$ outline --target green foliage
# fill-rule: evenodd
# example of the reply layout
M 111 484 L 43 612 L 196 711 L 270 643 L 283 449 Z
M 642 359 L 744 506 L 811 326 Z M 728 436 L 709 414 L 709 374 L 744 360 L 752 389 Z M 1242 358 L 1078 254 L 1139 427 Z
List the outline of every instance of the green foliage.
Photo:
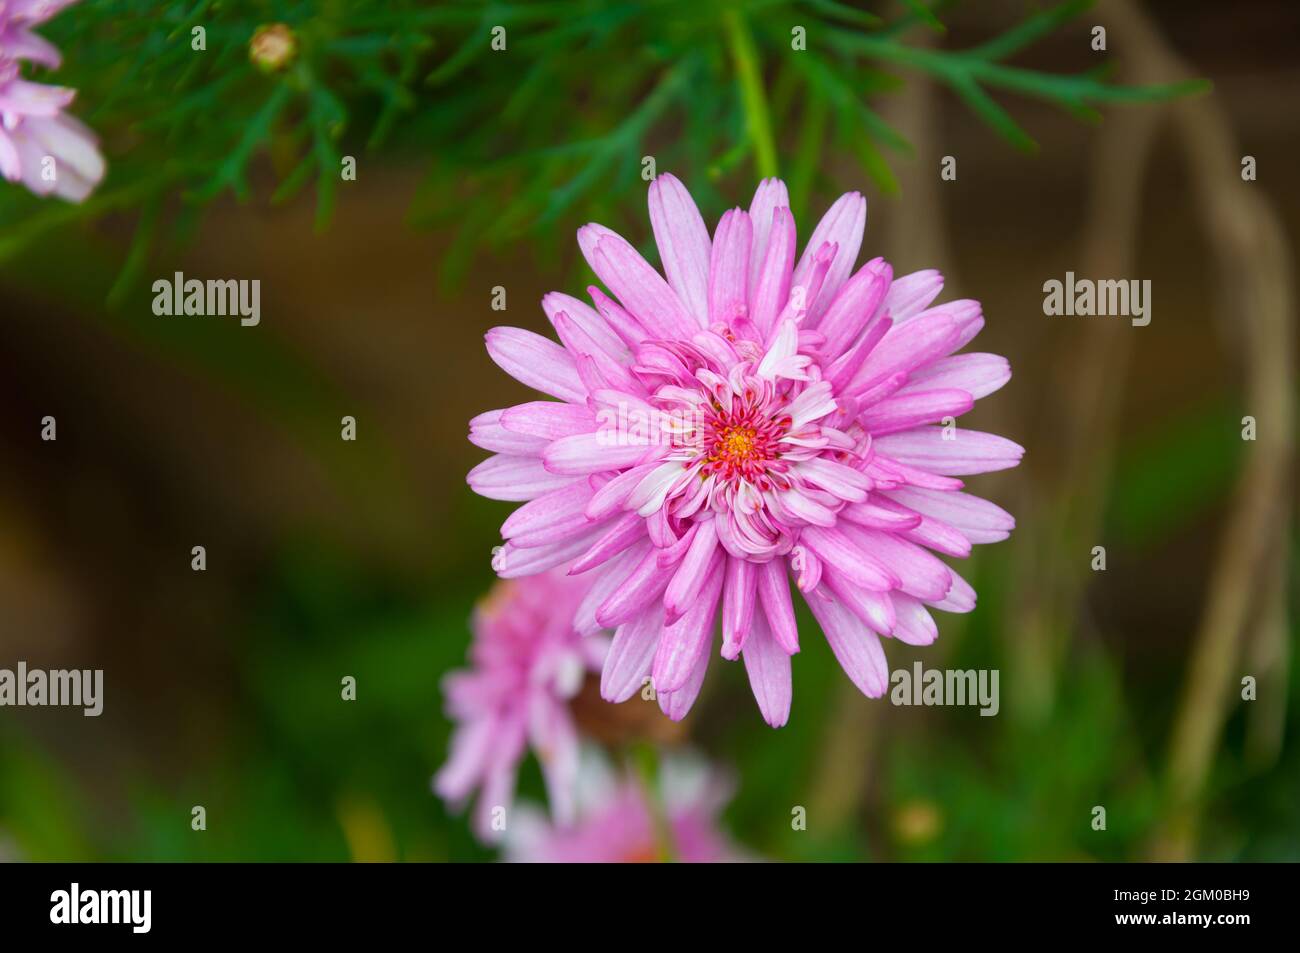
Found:
M 168 223 L 183 236 L 207 205 L 226 193 L 248 200 L 266 157 L 274 171 L 273 203 L 287 201 L 314 185 L 318 228 L 329 222 L 340 177 L 340 156 L 386 144 L 433 160 L 411 212 L 412 223 L 455 226 L 460 239 L 443 264 L 454 279 L 478 248 L 596 216 L 617 227 L 623 200 L 641 191 L 642 158 L 653 154 L 658 170 L 706 170 L 714 181 L 743 169 L 743 178 L 790 174 L 798 216 L 826 173 L 820 159 L 827 136 L 845 147 L 884 194 L 898 192 L 889 154 L 907 155 L 909 146 L 872 105 L 902 82 L 883 70 L 898 68 L 935 76 L 1012 145 L 1032 149 L 1033 141 L 992 94 L 1003 92 L 1044 100 L 1091 120 L 1098 104 L 1143 102 L 1193 92 L 1203 84 L 1131 87 L 1107 82 L 1097 74 L 1061 75 L 1007 65 L 1006 60 L 1066 23 L 1089 5 L 1073 0 L 1046 7 L 983 45 L 958 51 L 919 45 L 907 39 L 918 29 L 945 32 L 938 15 L 950 4 L 913 1 L 892 21 L 834 0 L 658 0 L 646 3 L 570 0 L 537 3 L 304 0 L 85 0 L 45 29 L 65 51 L 65 63 L 52 80 L 79 89 L 79 111 L 104 137 L 111 172 L 99 192 L 81 207 L 44 205 L 12 188 L 0 195 L 0 222 L 14 223 L 0 244 L 0 258 L 37 235 L 83 216 L 139 209 L 137 236 L 112 297 L 121 300 Z M 260 26 L 285 23 L 296 37 L 297 56 L 280 71 L 265 72 L 250 61 L 249 43 Z M 691 185 L 709 212 L 720 212 L 723 198 L 697 176 Z M 794 28 L 806 30 L 807 51 L 791 49 Z M 194 28 L 206 30 L 206 50 L 191 48 Z M 493 30 L 504 28 L 505 50 L 492 49 Z
M 280 183 L 273 200 L 286 202 L 307 185 L 315 184 L 318 227 L 328 223 L 340 174 L 340 144 L 356 115 L 371 145 L 379 145 L 400 116 L 414 110 L 418 99 L 411 91 L 418 65 L 431 46 L 431 9 L 413 0 L 369 4 L 327 0 L 202 0 L 159 4 L 150 0 L 84 0 L 41 30 L 64 51 L 64 64 L 56 73 L 36 72 L 35 79 L 78 89 L 76 112 L 101 135 L 111 171 L 97 193 L 82 206 L 43 205 L 13 189 L 3 190 L 0 221 L 18 222 L 0 245 L 0 258 L 23 242 L 78 217 L 144 207 L 130 264 L 138 265 L 157 236 L 158 202 L 178 199 L 184 210 L 172 221 L 179 233 L 190 227 L 197 211 L 228 191 L 242 201 L 251 197 L 256 160 L 269 155 Z M 297 38 L 297 54 L 282 71 L 263 72 L 250 60 L 250 42 L 260 27 L 273 23 L 287 24 Z M 193 30 L 203 29 L 202 50 Z

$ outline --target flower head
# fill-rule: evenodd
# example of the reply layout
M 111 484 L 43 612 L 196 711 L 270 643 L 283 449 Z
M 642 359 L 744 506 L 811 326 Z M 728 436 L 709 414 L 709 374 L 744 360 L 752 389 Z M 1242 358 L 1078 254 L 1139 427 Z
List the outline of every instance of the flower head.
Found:
M 591 750 L 584 752 L 578 783 L 575 822 L 565 825 L 556 823 L 534 809 L 522 808 L 504 843 L 506 859 L 515 862 L 558 863 L 626 863 L 655 862 L 669 858 L 686 863 L 715 863 L 749 859 L 722 832 L 718 816 L 732 793 L 727 782 L 703 762 L 681 755 L 665 759 L 653 789 L 633 775 L 617 775 Z
M 552 572 L 498 583 L 474 613 L 470 669 L 449 674 L 443 684 L 448 715 L 457 722 L 449 759 L 434 778 L 434 791 L 450 802 L 465 802 L 477 787 L 481 789 L 474 815 L 474 830 L 487 841 L 499 834 L 493 811 L 510 812 L 518 766 L 529 746 L 539 757 L 553 811 L 561 821 L 572 817 L 573 787 L 578 771 L 578 740 L 567 702 L 580 688 L 587 670 L 599 670 L 606 645 L 599 639 L 579 637 L 572 626 L 573 615 L 587 588 L 587 582 Z
M 76 95 L 73 89 L 38 84 L 21 78 L 19 63 L 25 60 L 55 69 L 60 63 L 59 51 L 31 30 L 70 4 L 74 0 L 0 0 L 0 175 L 11 181 L 20 181 L 31 191 L 39 195 L 53 194 L 71 201 L 82 201 L 101 180 L 106 169 L 93 132 L 64 111 Z
M 711 238 L 686 188 L 669 174 L 650 186 L 650 216 L 666 279 L 617 234 L 595 224 L 579 229 L 578 243 L 592 268 L 617 299 L 590 287 L 593 306 L 556 292 L 542 301 L 561 343 L 521 329 L 496 327 L 486 335 L 489 354 L 509 374 L 552 398 L 481 415 L 472 421 L 470 440 L 496 454 L 470 472 L 469 484 L 484 497 L 525 502 L 505 523 L 495 569 L 507 578 L 559 567 L 594 581 L 574 620 L 579 632 L 616 629 L 601 679 L 607 700 L 627 700 L 650 675 L 665 713 L 681 719 L 699 694 L 719 617 L 724 658 L 743 657 L 761 713 L 774 727 L 786 723 L 792 701 L 791 657 L 800 647 L 789 581 L 791 573 L 848 677 L 870 697 L 883 695 L 889 677 L 879 635 L 926 645 L 938 636 L 928 608 L 970 612 L 976 599 L 970 586 L 934 554 L 965 558 L 975 543 L 1006 539 L 1015 521 L 996 505 L 963 492 L 962 476 L 1013 467 L 1024 451 L 1002 437 L 955 427 L 955 419 L 1010 378 L 1007 360 L 992 354 L 957 354 L 984 326 L 978 302 L 958 301 L 931 307 L 944 282 L 932 269 L 894 279 L 891 265 L 877 257 L 854 271 L 866 221 L 866 200 L 852 192 L 835 201 L 799 255 L 785 184 L 772 178 L 761 183 L 748 210 L 725 212 Z
M 249 51 L 251 61 L 260 69 L 266 72 L 273 72 L 282 70 L 292 63 L 297 53 L 297 38 L 294 32 L 288 25 L 281 23 L 260 26 L 250 40 Z

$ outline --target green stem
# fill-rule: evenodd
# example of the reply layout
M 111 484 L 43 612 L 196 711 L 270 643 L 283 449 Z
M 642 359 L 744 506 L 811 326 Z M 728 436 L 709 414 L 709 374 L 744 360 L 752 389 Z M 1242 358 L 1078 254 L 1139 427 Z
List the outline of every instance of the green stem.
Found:
M 676 860 L 676 852 L 670 823 L 661 795 L 661 780 L 659 774 L 659 755 L 656 747 L 649 744 L 637 746 L 632 753 L 636 768 L 646 801 L 651 813 L 659 857 L 662 862 L 668 863 Z
M 742 103 L 746 116 L 749 135 L 754 147 L 758 171 L 761 177 L 774 177 L 778 175 L 777 155 L 771 128 L 770 116 L 763 85 L 758 55 L 749 26 L 737 8 L 729 7 L 722 16 L 740 88 Z

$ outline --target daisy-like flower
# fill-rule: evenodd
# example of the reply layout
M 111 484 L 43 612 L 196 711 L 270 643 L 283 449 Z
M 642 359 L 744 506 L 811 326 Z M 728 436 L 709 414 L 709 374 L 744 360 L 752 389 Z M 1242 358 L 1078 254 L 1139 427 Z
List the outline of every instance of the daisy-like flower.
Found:
M 521 807 L 516 823 L 508 829 L 504 844 L 507 861 L 529 863 L 646 863 L 668 859 L 690 863 L 712 863 L 748 860 L 720 828 L 719 815 L 732 794 L 729 784 L 703 761 L 681 755 L 664 759 L 653 793 L 635 776 L 617 774 L 591 749 L 584 753 L 577 787 L 576 820 L 568 825 L 558 824 L 531 806 Z
M 799 256 L 786 186 L 773 178 L 760 183 L 749 209 L 725 212 L 712 237 L 684 185 L 663 174 L 649 188 L 650 217 L 666 280 L 620 236 L 596 224 L 579 229 L 577 243 L 612 297 L 592 286 L 593 306 L 556 292 L 542 299 L 561 344 L 525 330 L 497 327 L 486 334 L 489 355 L 513 377 L 553 398 L 482 415 L 472 420 L 470 440 L 496 454 L 470 472 L 469 485 L 488 498 L 526 502 L 507 519 L 494 567 L 505 578 L 556 568 L 595 579 L 574 620 L 579 632 L 616 629 L 602 675 L 602 694 L 609 701 L 625 701 L 651 676 L 663 711 L 676 720 L 684 716 L 700 692 L 719 616 L 724 659 L 743 658 L 762 717 L 774 727 L 787 722 L 792 696 L 791 658 L 800 645 L 789 581 L 791 573 L 845 672 L 866 695 L 879 698 L 887 688 L 888 670 L 879 635 L 924 645 L 938 637 L 930 608 L 966 613 L 976 604 L 973 588 L 934 554 L 965 558 L 974 544 L 1006 539 L 1015 522 L 1002 508 L 964 492 L 961 476 L 1013 467 L 1024 451 L 1002 437 L 955 427 L 955 419 L 1010 378 L 1008 361 L 992 354 L 958 353 L 985 323 L 978 302 L 964 300 L 931 307 L 944 282 L 932 269 L 900 277 L 879 257 L 854 270 L 865 226 L 866 202 L 859 193 L 844 194 L 826 213 Z
M 70 4 L 74 0 L 0 0 L 0 174 L 10 181 L 19 181 L 37 195 L 53 194 L 71 201 L 81 202 L 101 180 L 106 169 L 93 132 L 64 111 L 75 97 L 75 90 L 30 82 L 21 77 L 19 63 L 24 60 L 57 69 L 61 61 L 59 50 L 31 30 Z
M 496 840 L 509 819 L 519 764 L 530 746 L 540 761 L 552 810 L 559 821 L 571 820 L 579 759 L 578 736 L 567 703 L 579 690 L 587 672 L 599 670 L 608 643 L 600 637 L 582 638 L 572 627 L 573 614 L 588 588 L 587 581 L 555 573 L 545 573 L 527 578 L 499 582 L 474 612 L 470 669 L 449 674 L 443 684 L 447 713 L 458 724 L 452 737 L 450 757 L 432 781 L 436 793 L 455 805 L 468 800 L 476 788 L 481 788 L 473 817 L 474 830 L 484 840 Z

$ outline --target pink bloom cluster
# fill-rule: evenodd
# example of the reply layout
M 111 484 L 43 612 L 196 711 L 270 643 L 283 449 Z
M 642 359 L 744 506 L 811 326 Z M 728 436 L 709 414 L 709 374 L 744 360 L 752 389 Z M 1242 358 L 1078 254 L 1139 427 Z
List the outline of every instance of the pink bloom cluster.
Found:
M 590 751 L 584 759 L 578 785 L 575 822 L 560 826 L 534 810 L 521 809 L 517 823 L 511 827 L 504 842 L 506 859 L 513 862 L 554 863 L 625 863 L 656 862 L 667 859 L 689 863 L 716 863 L 749 859 L 723 834 L 718 817 L 730 796 L 730 786 L 702 762 L 680 756 L 666 758 L 653 791 L 633 775 L 617 776 Z
M 602 696 L 625 701 L 651 676 L 662 708 L 673 719 L 684 717 L 700 691 L 719 618 L 724 659 L 743 658 L 761 714 L 774 727 L 787 722 L 792 698 L 791 657 L 799 648 L 791 574 L 845 672 L 864 693 L 877 698 L 887 689 L 888 670 L 879 635 L 924 645 L 938 637 L 930 609 L 967 613 L 976 604 L 973 588 L 935 554 L 965 558 L 974 544 L 1006 539 L 1015 521 L 997 505 L 964 492 L 961 476 L 1014 467 L 1023 448 L 999 436 L 955 427 L 955 419 L 1011 378 L 1007 360 L 992 354 L 958 353 L 984 326 L 979 303 L 965 299 L 934 306 L 944 280 L 932 269 L 900 277 L 879 257 L 855 269 L 866 221 L 866 202 L 858 192 L 841 196 L 824 216 L 799 255 L 786 186 L 775 178 L 761 182 L 748 209 L 725 212 L 711 236 L 686 187 L 664 174 L 649 187 L 649 210 L 664 277 L 622 237 L 594 223 L 579 230 L 577 243 L 611 294 L 589 287 L 592 305 L 556 292 L 541 302 L 561 342 L 506 326 L 487 332 L 488 354 L 511 376 L 552 398 L 483 414 L 471 421 L 470 441 L 495 454 L 470 472 L 469 484 L 485 497 L 524 503 L 505 522 L 494 567 L 502 577 L 522 577 L 558 567 L 592 582 L 572 619 L 579 633 L 616 630 L 602 673 Z M 621 423 L 633 419 L 668 422 L 628 433 Z
M 64 111 L 75 97 L 75 90 L 35 83 L 20 77 L 20 63 L 26 61 L 53 69 L 61 65 L 60 51 L 32 30 L 76 0 L 0 0 L 0 172 L 8 181 L 20 181 L 31 191 L 39 195 L 53 194 L 71 201 L 82 201 L 102 179 L 106 168 L 92 131 Z
M 434 791 L 452 803 L 466 802 L 476 788 L 481 788 L 474 814 L 474 831 L 485 840 L 499 839 L 502 828 L 495 820 L 509 823 L 518 766 L 529 746 L 539 757 L 550 801 L 557 820 L 568 821 L 573 817 L 573 791 L 579 764 L 578 736 L 567 702 L 578 691 L 588 670 L 599 670 L 608 643 L 600 638 L 581 638 L 570 621 L 588 586 L 585 581 L 550 572 L 524 579 L 501 581 L 477 608 L 473 620 L 474 639 L 470 651 L 471 669 L 448 674 L 443 685 L 448 715 L 457 723 L 448 760 L 433 780 Z

